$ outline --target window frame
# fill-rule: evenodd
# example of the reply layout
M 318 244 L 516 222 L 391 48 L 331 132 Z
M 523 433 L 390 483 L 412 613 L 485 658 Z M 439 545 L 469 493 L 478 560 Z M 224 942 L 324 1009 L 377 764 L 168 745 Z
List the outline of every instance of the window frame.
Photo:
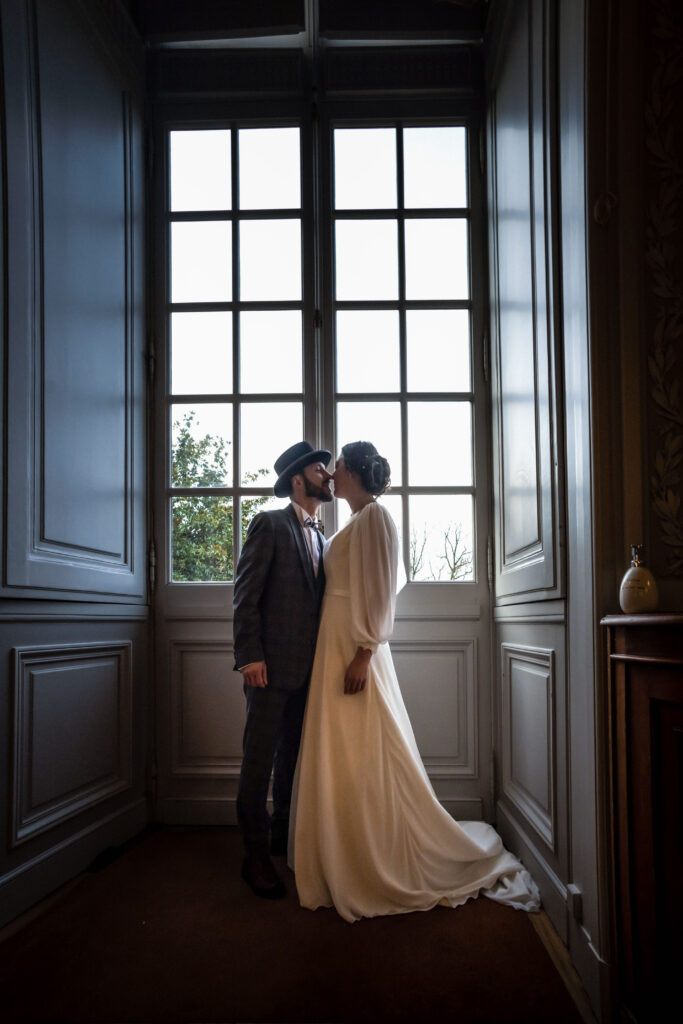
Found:
M 327 259 L 323 259 L 324 283 L 323 325 L 328 359 L 324 400 L 326 411 L 326 436 L 332 438 L 335 452 L 345 439 L 336 439 L 336 404 L 341 393 L 345 402 L 399 402 L 401 409 L 401 484 L 392 485 L 391 493 L 402 498 L 403 560 L 411 588 L 436 584 L 473 589 L 488 577 L 485 568 L 488 555 L 483 557 L 478 488 L 484 491 L 485 512 L 488 517 L 487 487 L 482 487 L 488 461 L 477 457 L 483 443 L 488 454 L 488 428 L 477 408 L 486 398 L 486 390 L 478 380 L 476 363 L 484 339 L 482 325 L 485 293 L 486 224 L 483 209 L 479 205 L 483 198 L 480 168 L 475 163 L 480 124 L 468 104 L 458 113 L 454 112 L 452 102 L 438 104 L 428 100 L 411 101 L 404 106 L 400 100 L 351 104 L 347 101 L 325 104 L 321 121 L 323 182 L 321 225 Z M 371 302 L 337 300 L 335 296 L 334 221 L 364 216 L 362 212 L 342 210 L 336 215 L 333 203 L 333 132 L 336 127 L 382 127 L 399 128 L 461 126 L 467 131 L 468 206 L 456 208 L 405 208 L 399 193 L 395 210 L 367 210 L 367 218 L 396 218 L 399 229 L 399 279 L 406 265 L 401 225 L 410 219 L 452 217 L 455 209 L 468 224 L 469 298 L 460 300 L 410 300 L 405 297 L 405 280 L 399 280 L 399 297 L 395 300 Z M 472 539 L 473 579 L 461 581 L 436 580 L 411 580 L 409 572 L 409 500 L 412 495 L 452 495 L 471 494 L 473 506 Z M 408 403 L 413 401 L 439 402 L 464 401 L 471 403 L 472 484 L 465 486 L 418 486 L 409 484 L 407 425 Z M 342 393 L 336 391 L 336 311 L 354 308 L 398 309 L 400 337 L 400 390 L 396 392 Z M 410 392 L 407 388 L 406 348 L 406 314 L 410 309 L 467 309 L 470 320 L 470 390 L 466 392 Z M 481 230 L 478 238 L 472 224 L 477 220 L 476 210 L 480 210 Z M 397 176 L 402 174 L 402 162 L 399 158 Z M 334 509 L 335 528 L 340 518 Z
M 471 393 L 424 393 L 425 401 L 468 400 L 472 402 L 473 479 L 471 488 L 408 487 L 405 440 L 403 444 L 403 481 L 394 491 L 403 497 L 404 548 L 407 552 L 407 494 L 472 493 L 474 497 L 473 537 L 474 581 L 412 581 L 409 590 L 437 587 L 441 594 L 419 599 L 425 608 L 442 606 L 445 618 L 464 604 L 480 605 L 488 580 L 490 418 L 486 371 L 488 343 L 485 316 L 487 291 L 485 199 L 483 189 L 480 104 L 471 97 L 422 97 L 324 100 L 318 103 L 280 100 L 167 105 L 155 123 L 155 200 L 153 204 L 153 328 L 150 349 L 157 362 L 156 407 L 163 410 L 163 424 L 158 414 L 151 429 L 152 450 L 164 450 L 164 459 L 157 458 L 153 485 L 157 495 L 158 582 L 167 589 L 232 588 L 232 581 L 182 583 L 171 580 L 171 497 L 177 494 L 221 494 L 233 497 L 233 522 L 237 524 L 240 499 L 264 493 L 262 489 L 241 485 L 239 477 L 239 405 L 259 401 L 303 401 L 304 436 L 337 454 L 338 443 L 335 433 L 335 312 L 331 199 L 332 125 L 347 127 L 382 124 L 410 126 L 465 125 L 468 130 L 470 289 L 469 300 L 454 300 L 455 308 L 468 307 L 471 319 Z M 237 394 L 238 353 L 233 342 L 233 483 L 231 487 L 178 489 L 170 486 L 171 436 L 170 406 L 188 397 L 171 393 L 170 366 L 170 249 L 167 225 L 170 215 L 169 169 L 167 139 L 171 130 L 228 127 L 279 127 L 296 124 L 301 131 L 302 311 L 303 394 Z M 260 303 L 241 303 L 234 292 L 230 304 L 234 323 L 239 314 L 234 307 L 259 308 Z M 340 519 L 333 508 L 324 508 L 328 535 Z M 400 401 L 405 414 L 405 352 L 402 357 Z M 241 530 L 234 531 L 233 566 L 238 562 Z M 236 223 L 243 216 L 234 202 L 235 180 L 230 218 Z M 371 401 L 375 396 L 366 392 L 358 398 Z M 162 494 L 164 511 L 160 519 L 158 512 Z M 253 219 L 256 211 L 245 211 L 247 219 Z M 393 396 L 383 393 L 375 397 L 385 400 Z M 203 403 L 213 396 L 201 395 Z

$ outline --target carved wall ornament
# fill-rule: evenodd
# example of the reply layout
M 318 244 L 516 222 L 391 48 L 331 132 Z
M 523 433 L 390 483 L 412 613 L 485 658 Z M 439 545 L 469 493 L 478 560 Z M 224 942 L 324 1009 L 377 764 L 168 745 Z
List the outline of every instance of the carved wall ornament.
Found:
M 683 577 L 683 517 L 681 509 L 681 495 L 683 488 L 683 405 L 681 399 L 681 381 L 683 362 L 680 357 L 683 334 L 683 258 L 680 241 L 683 234 L 683 147 L 680 130 L 680 102 L 683 92 L 683 19 L 677 2 L 673 0 L 649 0 L 648 20 L 651 27 L 650 49 L 652 58 L 650 94 L 645 110 L 649 200 L 646 213 L 646 261 L 650 274 L 650 338 L 648 354 L 649 395 L 654 416 L 650 430 L 650 484 L 651 510 L 660 534 L 652 538 L 659 551 L 661 573 Z

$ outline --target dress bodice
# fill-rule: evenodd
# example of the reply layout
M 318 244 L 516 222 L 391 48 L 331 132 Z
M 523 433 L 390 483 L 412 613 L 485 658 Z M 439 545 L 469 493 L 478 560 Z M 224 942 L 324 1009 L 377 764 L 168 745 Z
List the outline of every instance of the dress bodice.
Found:
M 376 502 L 371 502 L 352 516 L 348 523 L 331 538 L 324 551 L 324 559 L 326 582 L 326 596 L 348 598 L 350 602 L 351 633 L 356 644 L 374 650 L 389 639 L 393 628 L 399 552 L 397 532 L 393 520 L 385 507 Z
M 349 523 L 325 543 L 323 554 L 325 571 L 326 591 L 329 595 L 333 593 L 339 596 L 346 596 L 350 593 L 349 574 L 349 544 L 350 538 Z

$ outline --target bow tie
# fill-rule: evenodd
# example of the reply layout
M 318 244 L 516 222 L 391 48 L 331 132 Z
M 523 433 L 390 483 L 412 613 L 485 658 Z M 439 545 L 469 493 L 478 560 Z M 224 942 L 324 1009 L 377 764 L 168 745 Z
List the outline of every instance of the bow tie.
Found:
M 310 517 L 304 518 L 304 526 L 312 529 L 323 534 L 322 525 L 319 521 L 314 519 Z

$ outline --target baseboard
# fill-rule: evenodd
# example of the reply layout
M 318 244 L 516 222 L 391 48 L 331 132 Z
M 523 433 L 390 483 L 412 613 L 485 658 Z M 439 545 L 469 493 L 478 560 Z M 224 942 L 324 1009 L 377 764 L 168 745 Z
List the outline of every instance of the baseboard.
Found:
M 235 797 L 202 797 L 167 798 L 159 801 L 156 811 L 156 821 L 161 824 L 187 826 L 237 826 L 236 801 Z
M 606 1004 L 606 994 L 609 989 L 609 968 L 593 945 L 587 932 L 575 922 L 568 910 L 567 901 L 567 888 L 528 840 L 513 817 L 508 812 L 500 802 L 497 806 L 497 827 L 506 847 L 522 861 L 538 885 L 541 892 L 543 907 L 549 922 L 566 951 L 568 959 L 575 969 L 595 1015 L 599 1019 L 605 1019 L 603 1008 Z
M 6 925 L 84 870 L 103 849 L 121 844 L 144 829 L 148 822 L 148 809 L 146 799 L 142 798 L 128 804 L 124 807 L 24 862 L 0 878 L 0 928 Z
M 572 961 L 578 972 L 596 1013 L 605 1021 L 612 1020 L 610 1005 L 611 983 L 611 971 L 610 966 L 600 955 L 591 941 L 585 929 L 570 918 L 570 938 L 569 943 Z
M 546 913 L 542 911 L 538 914 L 531 914 L 529 919 L 544 945 L 574 1002 L 580 1014 L 584 1024 L 597 1024 L 597 1019 L 593 1011 L 590 999 L 578 973 L 571 961 L 568 949 L 561 940 Z

